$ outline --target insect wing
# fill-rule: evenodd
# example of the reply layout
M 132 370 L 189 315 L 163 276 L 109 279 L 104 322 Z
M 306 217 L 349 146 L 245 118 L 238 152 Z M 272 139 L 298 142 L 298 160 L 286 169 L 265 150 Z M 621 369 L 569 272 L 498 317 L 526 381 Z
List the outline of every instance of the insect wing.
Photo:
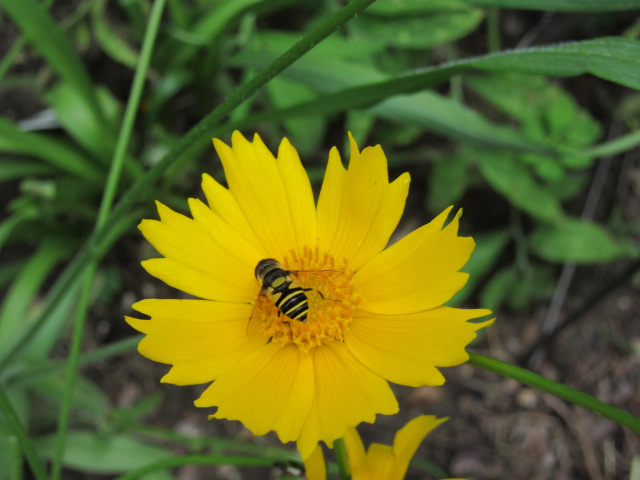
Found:
M 257 306 L 261 299 L 265 295 L 265 291 L 261 289 L 254 303 L 252 311 L 248 321 L 246 330 L 247 336 L 251 338 L 260 334 L 262 330 L 262 326 L 264 319 L 260 314 L 256 314 Z

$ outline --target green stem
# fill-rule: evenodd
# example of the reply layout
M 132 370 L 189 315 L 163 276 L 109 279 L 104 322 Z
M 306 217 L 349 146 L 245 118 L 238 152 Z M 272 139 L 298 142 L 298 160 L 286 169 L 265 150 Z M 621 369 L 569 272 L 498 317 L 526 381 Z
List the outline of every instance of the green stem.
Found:
M 588 409 L 616 422 L 640 434 L 640 419 L 623 410 L 610 405 L 582 392 L 536 374 L 528 370 L 514 366 L 504 362 L 478 354 L 470 353 L 469 364 L 521 382 Z
M 271 467 L 280 460 L 275 459 L 250 457 L 214 456 L 196 455 L 186 455 L 158 461 L 137 469 L 115 478 L 115 480 L 133 480 L 149 473 L 174 467 L 186 465 L 231 465 L 249 467 Z M 284 463 L 289 459 L 283 459 Z
M 333 449 L 335 454 L 341 480 L 351 480 L 351 474 L 348 461 L 348 456 L 344 440 L 341 438 L 334 441 Z
M 134 203 L 148 191 L 148 187 L 160 178 L 163 173 L 183 156 L 200 148 L 206 139 L 219 131 L 223 131 L 226 127 L 213 128 L 237 106 L 255 93 L 270 80 L 296 61 L 341 25 L 376 0 L 354 0 L 303 36 L 301 40 L 240 87 L 221 104 L 195 126 L 152 168 L 129 189 L 108 217 L 103 226 L 92 234 L 54 284 L 39 315 L 24 334 L 0 353 L 0 369 L 4 368 L 11 359 L 33 336 L 50 314 L 54 307 L 91 261 L 98 259 L 104 252 L 104 238 L 115 223 L 129 212 Z
M 2 412 L 4 422 L 15 436 L 36 480 L 46 480 L 47 476 L 45 468 L 33 445 L 30 440 L 28 434 L 20 421 L 3 388 L 0 388 L 0 411 Z
M 145 80 L 166 0 L 156 0 L 151 11 L 139 61 L 135 73 L 122 125 L 118 138 L 114 154 L 96 222 L 95 230 L 99 230 L 105 223 L 113 202 L 126 156 L 126 152 L 131 136 L 136 113 L 140 102 Z M 83 288 L 75 319 L 70 353 L 66 371 L 65 386 L 58 424 L 51 479 L 59 480 L 61 475 L 63 457 L 73 394 L 78 367 L 81 346 L 94 277 L 98 263 L 98 258 L 92 258 L 85 271 Z

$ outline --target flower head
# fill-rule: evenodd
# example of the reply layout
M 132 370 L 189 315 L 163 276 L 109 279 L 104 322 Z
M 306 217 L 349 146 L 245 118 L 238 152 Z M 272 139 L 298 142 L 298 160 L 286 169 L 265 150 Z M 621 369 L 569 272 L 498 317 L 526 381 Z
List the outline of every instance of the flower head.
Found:
M 201 299 L 175 300 L 146 299 L 133 305 L 136 310 L 149 316 L 150 320 L 126 318 L 133 327 L 147 335 L 139 344 L 140 353 L 153 360 L 173 365 L 161 381 L 181 385 L 213 382 L 195 403 L 199 407 L 218 407 L 213 417 L 239 420 L 257 436 L 274 430 L 283 442 L 296 441 L 304 459 L 309 456 L 321 439 L 329 445 L 359 422 L 374 422 L 376 414 L 395 414 L 399 408 L 388 382 L 414 386 L 443 384 L 444 378 L 437 367 L 458 365 L 469 359 L 464 347 L 475 337 L 475 331 L 488 324 L 467 322 L 490 313 L 485 310 L 462 310 L 443 306 L 466 282 L 467 274 L 459 272 L 475 247 L 472 238 L 457 236 L 459 213 L 445 226 L 450 209 L 385 250 L 403 211 L 409 184 L 408 173 L 389 183 L 385 156 L 380 146 L 359 150 L 352 138 L 350 166 L 345 170 L 336 149 L 332 149 L 317 206 L 305 171 L 293 146 L 284 138 L 276 159 L 256 134 L 252 143 L 235 131 L 231 146 L 213 140 L 225 171 L 228 189 L 204 174 L 202 185 L 208 204 L 190 198 L 191 219 L 158 204 L 160 220 L 144 220 L 138 228 L 163 257 L 142 262 L 146 270 L 169 285 Z M 257 280 L 256 266 L 264 259 L 274 259 L 280 271 Z M 305 322 L 294 319 L 301 312 L 306 313 Z
M 366 452 L 363 443 L 355 428 L 348 428 L 344 437 L 352 480 L 402 480 L 406 473 L 411 459 L 414 455 L 423 439 L 436 427 L 448 419 L 432 416 L 422 415 L 410 421 L 396 433 L 392 446 L 373 443 Z M 318 445 L 310 457 L 304 461 L 308 480 L 326 480 L 326 469 L 321 447 Z

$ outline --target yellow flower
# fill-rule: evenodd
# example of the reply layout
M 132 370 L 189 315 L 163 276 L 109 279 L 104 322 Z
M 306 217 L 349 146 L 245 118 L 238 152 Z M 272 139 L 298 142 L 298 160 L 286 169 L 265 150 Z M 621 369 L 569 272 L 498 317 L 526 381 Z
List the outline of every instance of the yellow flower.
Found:
M 133 305 L 136 310 L 149 316 L 150 320 L 126 318 L 133 327 L 147 335 L 139 344 L 139 352 L 152 360 L 173 365 L 161 381 L 181 385 L 212 383 L 195 403 L 199 407 L 218 407 L 213 417 L 239 420 L 257 436 L 274 430 L 282 442 L 295 441 L 304 459 L 310 455 L 320 440 L 330 445 L 348 429 L 364 421 L 374 422 L 376 414 L 395 414 L 399 408 L 388 382 L 414 386 L 443 384 L 444 378 L 437 368 L 460 364 L 469 359 L 465 347 L 485 324 L 467 321 L 490 313 L 486 310 L 467 310 L 442 307 L 465 283 L 468 275 L 458 271 L 467 261 L 475 245 L 471 238 L 457 236 L 459 214 L 444 228 L 450 209 L 385 250 L 403 211 L 410 179 L 406 173 L 389 184 L 386 159 L 380 146 L 359 150 L 352 138 L 349 169 L 344 169 L 336 148 L 332 150 L 316 208 L 310 182 L 294 148 L 284 139 L 275 158 L 256 134 L 252 143 L 235 131 L 231 147 L 213 140 L 224 167 L 229 189 L 204 174 L 202 186 L 209 206 L 194 198 L 188 200 L 193 220 L 158 203 L 160 220 L 143 220 L 138 228 L 163 257 L 142 262 L 146 270 L 169 285 L 201 299 L 175 300 L 146 299 Z M 259 262 L 269 257 L 278 260 L 308 297 L 308 319 L 305 323 L 283 316 L 269 296 L 264 294 L 254 272 Z
M 393 446 L 372 443 L 366 453 L 362 441 L 355 428 L 351 427 L 346 432 L 344 438 L 352 480 L 402 480 L 406 474 L 410 461 L 424 438 L 436 427 L 448 419 L 423 415 L 412 420 L 396 433 Z M 326 480 L 326 468 L 321 447 L 318 445 L 310 457 L 305 460 L 306 475 L 309 480 Z

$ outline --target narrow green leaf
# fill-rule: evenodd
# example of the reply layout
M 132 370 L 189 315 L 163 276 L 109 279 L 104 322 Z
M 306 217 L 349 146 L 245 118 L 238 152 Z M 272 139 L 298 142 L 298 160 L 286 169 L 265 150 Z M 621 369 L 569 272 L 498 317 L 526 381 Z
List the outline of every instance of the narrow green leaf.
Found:
M 16 159 L 3 157 L 2 161 L 0 164 L 0 181 L 4 181 L 17 179 L 25 177 L 38 176 L 50 176 L 57 171 L 56 169 L 43 163 L 25 159 L 15 158 Z
M 470 4 L 479 6 L 534 10 L 554 11 L 563 12 L 589 12 L 593 13 L 600 12 L 620 11 L 640 9 L 640 1 L 636 0 L 610 0 L 606 1 L 598 0 L 463 0 Z
M 395 16 L 405 16 L 422 15 L 427 13 L 443 11 L 456 11 L 468 9 L 469 3 L 463 0 L 433 0 L 426 2 L 423 0 L 377 0 L 373 5 L 366 10 L 367 15 L 374 15 L 394 17 Z
M 96 41 L 102 50 L 114 60 L 134 70 L 138 59 L 139 54 L 123 39 L 122 34 L 109 25 L 105 9 L 106 0 L 100 0 L 95 2 L 91 10 L 91 17 L 94 36 Z
M 480 304 L 485 308 L 487 308 L 495 312 L 499 310 L 505 302 L 511 293 L 518 279 L 518 273 L 514 265 L 500 270 L 493 275 L 482 290 L 480 297 Z
M 22 154 L 32 156 L 63 171 L 68 172 L 96 184 L 100 184 L 103 179 L 103 174 L 90 160 L 75 149 L 63 142 L 37 133 L 23 131 L 7 119 L 0 117 L 0 151 L 16 154 Z
M 33 219 L 37 217 L 37 210 L 34 208 L 23 208 L 13 213 L 7 218 L 0 223 L 0 252 L 14 229 L 20 224 L 25 221 Z
M 29 309 L 36 294 L 52 268 L 68 254 L 72 246 L 67 239 L 52 238 L 45 239 L 34 255 L 30 257 L 12 283 L 5 297 L 0 310 L 0 343 L 6 342 L 8 338 L 16 335 L 26 327 Z
M 537 183 L 532 174 L 524 164 L 510 155 L 495 151 L 478 151 L 476 157 L 477 164 L 483 176 L 490 186 L 505 197 L 518 208 L 543 221 L 550 222 L 556 221 L 562 218 L 564 214 L 560 205 L 554 196 Z
M 0 470 L 0 480 L 22 480 L 23 476 L 22 474 L 23 470 L 22 461 L 18 441 L 16 436 L 11 434 L 10 432 L 0 425 L 0 464 L 2 467 Z
M 12 19 L 20 28 L 25 36 L 30 42 L 45 58 L 51 67 L 67 82 L 73 87 L 89 106 L 96 118 L 102 121 L 104 118 L 94 93 L 94 85 L 84 67 L 73 50 L 72 46 L 44 6 L 35 0 L 0 0 L 0 3 Z
M 63 462 L 66 466 L 86 472 L 106 474 L 116 474 L 126 472 L 160 460 L 172 458 L 171 452 L 163 448 L 140 441 L 129 435 L 112 433 L 104 435 L 86 431 L 70 431 L 67 436 Z M 55 437 L 50 436 L 36 440 L 37 450 L 50 459 L 53 454 Z
M 556 223 L 542 226 L 535 230 L 529 237 L 530 245 L 534 252 L 546 260 L 553 262 L 595 263 L 611 261 L 626 255 L 626 250 L 599 224 L 592 222 L 570 218 L 566 218 Z

